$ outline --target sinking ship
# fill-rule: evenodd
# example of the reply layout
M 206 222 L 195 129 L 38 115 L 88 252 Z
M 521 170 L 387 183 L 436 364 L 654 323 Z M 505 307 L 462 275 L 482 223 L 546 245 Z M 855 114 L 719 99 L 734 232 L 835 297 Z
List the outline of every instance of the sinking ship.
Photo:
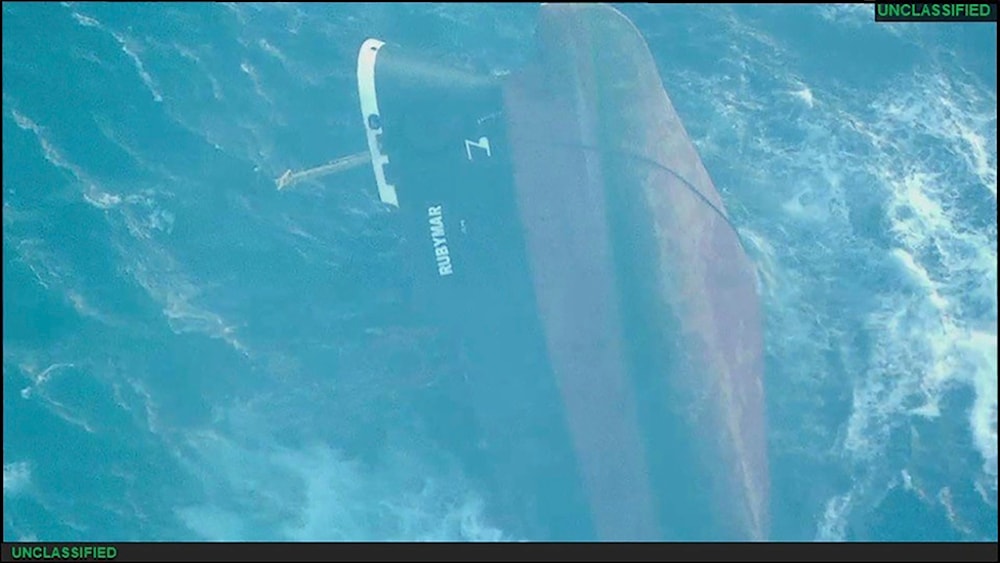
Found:
M 379 199 L 398 216 L 405 241 L 404 264 L 413 280 L 409 302 L 418 314 L 449 335 L 455 358 L 467 367 L 460 394 L 468 419 L 473 464 L 495 491 L 490 501 L 499 522 L 520 522 L 532 539 L 587 539 L 637 541 L 760 541 L 769 538 L 769 478 L 765 439 L 762 322 L 755 272 L 723 203 L 667 95 L 651 53 L 637 28 L 620 12 L 608 6 L 551 4 L 540 7 L 533 54 L 527 65 L 503 76 L 475 73 L 381 39 L 366 39 L 357 56 L 357 86 L 367 152 L 331 163 L 327 169 L 370 165 Z M 279 189 L 295 179 L 289 171 L 279 181 Z

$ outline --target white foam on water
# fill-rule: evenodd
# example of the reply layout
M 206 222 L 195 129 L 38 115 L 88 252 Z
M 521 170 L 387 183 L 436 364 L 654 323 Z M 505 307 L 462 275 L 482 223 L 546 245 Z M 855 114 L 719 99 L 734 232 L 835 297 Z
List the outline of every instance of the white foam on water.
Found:
M 63 153 L 49 138 L 46 129 L 24 114 L 12 107 L 9 112 L 18 127 L 33 134 L 38 142 L 45 159 L 53 165 L 70 173 L 83 188 L 82 198 L 95 207 L 104 210 L 114 209 L 122 202 L 122 196 L 102 190 L 96 181 L 92 178 L 80 167 L 69 160 Z M 5 98 L 5 106 L 8 102 Z
M 111 316 L 101 311 L 91 303 L 83 293 L 84 282 L 67 261 L 63 259 L 42 240 L 35 238 L 21 238 L 20 234 L 8 231 L 5 224 L 4 235 L 9 241 L 17 241 L 14 245 L 17 260 L 24 264 L 31 272 L 40 286 L 60 296 L 81 316 L 96 320 L 109 325 L 119 322 Z
M 820 524 L 817 533 L 816 540 L 822 542 L 841 541 L 846 535 L 847 516 L 848 516 L 852 507 L 852 497 L 850 493 L 834 496 L 827 501 L 824 511 L 820 518 Z
M 192 48 L 176 43 L 172 43 L 173 49 L 183 58 L 192 62 L 204 73 L 210 84 L 214 100 L 221 101 L 225 99 L 220 81 L 215 77 L 207 67 L 200 56 Z
M 84 188 L 83 197 L 90 204 L 101 209 L 110 209 L 118 205 L 121 201 L 121 196 L 100 190 L 95 181 L 91 178 L 78 166 L 67 159 L 59 148 L 49 139 L 45 129 L 29 117 L 12 107 L 9 112 L 16 125 L 23 130 L 31 132 L 35 137 L 46 160 L 55 166 L 70 173 Z M 9 103 L 5 95 L 4 106 Z
M 205 502 L 175 508 L 178 516 L 198 538 L 210 541 L 268 540 L 277 541 L 499 541 L 509 539 L 486 520 L 481 499 L 452 474 L 428 463 L 426 450 L 409 451 L 386 444 L 385 454 L 373 465 L 344 457 L 336 448 L 320 443 L 293 448 L 278 445 L 253 413 L 244 412 L 218 415 L 214 428 L 188 432 L 175 450 L 181 463 L 204 484 Z M 227 424 L 236 430 L 222 430 Z
M 116 32 L 110 32 L 121 47 L 122 52 L 126 54 L 132 62 L 142 82 L 152 96 L 155 102 L 159 103 L 163 101 L 163 97 L 158 88 L 155 81 L 146 69 L 144 64 L 139 55 L 141 47 L 136 41 Z
M 244 356 L 249 356 L 250 351 L 237 336 L 237 327 L 229 323 L 220 315 L 197 304 L 196 300 L 203 289 L 188 279 L 180 265 L 172 256 L 160 247 L 149 245 L 141 255 L 122 251 L 128 263 L 125 271 L 142 286 L 152 298 L 162 306 L 162 311 L 171 329 L 178 334 L 193 332 L 221 340 Z
M 142 47 L 137 41 L 109 28 L 96 19 L 73 10 L 71 14 L 75 21 L 82 26 L 96 28 L 112 36 L 119 45 L 123 53 L 129 58 L 141 81 L 157 103 L 163 102 L 163 98 L 155 81 L 146 69 L 140 55 Z
M 35 358 L 30 356 L 21 361 L 18 366 L 21 372 L 31 381 L 31 385 L 25 387 L 20 390 L 21 399 L 38 401 L 44 409 L 69 424 L 81 429 L 89 434 L 95 434 L 97 430 L 94 424 L 87 420 L 87 416 L 82 409 L 68 405 L 54 396 L 47 385 L 53 376 L 64 370 L 76 367 L 74 363 L 64 362 L 54 363 L 39 371 Z M 72 402 L 72 397 L 66 398 Z
M 789 455 L 823 458 L 827 467 L 843 466 L 852 473 L 853 486 L 830 495 L 817 514 L 817 538 L 845 540 L 851 515 L 874 507 L 908 460 L 889 459 L 892 438 L 917 422 L 951 428 L 945 421 L 966 420 L 968 437 L 982 463 L 965 474 L 947 476 L 949 491 L 973 481 L 988 506 L 996 507 L 997 457 L 996 93 L 947 62 L 927 61 L 916 73 L 891 77 L 874 93 L 834 82 L 808 83 L 796 70 L 795 57 L 748 21 L 734 22 L 720 15 L 730 47 L 714 73 L 679 72 L 672 84 L 707 120 L 697 138 L 704 158 L 732 166 L 744 192 L 765 201 L 741 233 L 754 233 L 750 243 L 765 287 L 781 287 L 764 293 L 770 329 L 767 350 L 790 379 L 771 383 L 769 393 L 782 414 L 802 413 L 796 429 L 773 428 L 771 443 Z M 823 409 L 831 388 L 849 385 L 853 397 L 849 418 L 837 429 L 810 413 Z M 870 6 L 822 7 L 822 17 L 839 25 L 859 26 L 862 8 L 870 22 Z M 830 304 L 830 293 L 846 283 L 866 293 L 857 296 L 867 309 L 847 310 L 844 303 Z M 968 412 L 949 412 L 945 395 L 962 387 L 975 395 Z M 848 270 L 867 263 L 897 274 L 876 284 L 863 280 L 867 273 Z M 772 94 L 804 93 L 799 98 L 810 111 L 790 109 Z M 943 506 L 946 496 L 936 489 L 924 497 L 960 519 L 960 508 Z M 860 337 L 871 342 L 870 349 L 856 345 Z M 777 388 L 796 390 L 775 398 Z M 956 520 L 956 530 L 968 529 Z
M 31 484 L 32 476 L 31 465 L 25 461 L 18 461 L 16 462 L 5 462 L 3 468 L 3 490 L 4 498 L 17 496 L 24 492 Z
M 240 67 L 241 71 L 248 77 L 252 84 L 257 95 L 267 102 L 269 105 L 273 105 L 273 101 L 269 95 L 264 90 L 260 77 L 256 68 L 248 61 L 245 60 L 241 62 Z
M 968 214 L 973 210 L 960 202 L 978 189 L 984 206 L 996 206 L 996 167 L 995 122 L 995 99 L 990 110 L 959 92 L 969 88 L 941 74 L 912 76 L 905 90 L 885 94 L 874 102 L 877 118 L 869 125 L 854 124 L 871 130 L 868 137 L 891 140 L 868 161 L 868 170 L 887 195 L 887 218 L 893 245 L 885 258 L 895 261 L 906 284 L 905 291 L 884 290 L 877 298 L 879 304 L 869 317 L 867 330 L 876 337 L 876 347 L 867 373 L 855 382 L 853 411 L 847 423 L 843 449 L 856 463 L 875 463 L 883 454 L 895 428 L 908 424 L 907 417 L 930 419 L 964 414 L 942 412 L 944 394 L 961 385 L 973 391 L 974 401 L 966 416 L 969 433 L 982 461 L 980 476 L 972 478 L 993 492 L 992 506 L 996 507 L 997 473 L 997 257 L 995 224 L 984 230 Z M 926 158 L 926 143 L 943 149 L 942 157 Z M 956 517 L 950 499 L 945 512 Z M 968 529 L 956 520 L 956 530 Z M 982 152 L 989 144 L 993 153 Z
M 965 164 L 965 170 L 952 170 L 949 158 L 925 159 L 879 163 L 872 172 L 889 188 L 888 217 L 897 247 L 890 251 L 912 283 L 912 293 L 886 296 L 882 309 L 874 313 L 874 326 L 881 326 L 889 317 L 891 330 L 883 332 L 883 355 L 894 364 L 881 375 L 896 383 L 891 386 L 902 394 L 907 390 L 924 397 L 924 405 L 910 412 L 920 415 L 935 414 L 943 392 L 952 384 L 966 385 L 975 392 L 975 401 L 969 414 L 970 432 L 983 460 L 983 471 L 991 481 L 994 492 L 997 486 L 997 300 L 997 256 L 995 224 L 986 230 L 969 225 L 968 207 L 960 205 L 958 198 L 968 196 L 963 190 L 983 189 L 984 205 L 996 205 L 996 177 L 995 126 L 992 132 L 992 155 L 984 156 L 977 152 L 991 122 L 995 124 L 995 98 L 991 115 L 976 112 L 975 100 L 952 97 L 959 92 L 968 90 L 939 76 L 914 76 L 915 91 L 908 96 L 894 95 L 884 114 L 886 122 L 875 126 L 914 130 L 944 145 L 955 160 Z
M 812 90 L 807 86 L 803 84 L 800 88 L 790 91 L 789 94 L 801 101 L 806 106 L 811 109 L 815 107 L 816 102 Z
M 126 269 L 149 294 L 162 305 L 164 315 L 173 330 L 178 333 L 199 332 L 224 341 L 245 356 L 250 353 L 236 335 L 236 328 L 216 313 L 194 304 L 193 300 L 200 291 L 197 285 L 188 280 L 180 266 L 166 250 L 151 241 L 153 230 L 169 234 L 173 229 L 175 218 L 173 213 L 158 206 L 154 193 L 149 191 L 123 196 L 105 191 L 81 168 L 67 159 L 56 145 L 48 139 L 45 129 L 16 109 L 11 109 L 10 113 L 18 127 L 34 134 L 47 161 L 60 168 L 69 171 L 83 187 L 83 199 L 98 209 L 119 212 L 108 217 L 112 222 L 119 220 L 134 238 L 143 242 L 144 247 L 134 248 L 132 243 L 124 241 L 117 246 L 126 264 Z M 111 322 L 108 317 L 95 309 L 87 300 L 81 290 L 72 285 L 77 278 L 57 256 L 43 247 L 39 241 L 22 240 L 18 246 L 19 254 L 45 288 L 58 287 L 64 289 L 68 300 L 80 314 Z
M 220 338 L 242 353 L 248 352 L 235 336 L 235 329 L 216 314 L 195 305 L 191 301 L 198 292 L 197 287 L 186 279 L 173 258 L 163 249 L 152 244 L 137 252 L 126 242 L 118 247 L 126 263 L 132 263 L 127 269 L 152 297 L 162 304 L 164 314 L 176 332 L 202 332 L 214 338 Z M 170 234 L 175 220 L 171 211 L 160 208 L 150 194 L 138 193 L 124 197 L 104 191 L 82 169 L 65 158 L 62 153 L 47 137 L 43 128 L 13 108 L 11 114 L 18 126 L 33 133 L 41 146 L 45 158 L 54 165 L 71 173 L 84 186 L 83 199 L 101 210 L 117 210 L 122 222 L 134 238 L 142 240 L 149 240 L 153 229 Z M 53 266 L 61 264 L 51 256 L 35 246 L 23 246 L 29 241 L 22 241 L 20 254 L 44 286 L 49 287 L 57 276 Z M 86 301 L 80 291 L 73 289 L 69 298 L 81 314 L 96 313 Z
M 289 63 L 289 59 L 284 53 L 265 38 L 261 38 L 258 42 L 258 45 L 264 52 L 278 60 L 282 65 L 287 67 Z

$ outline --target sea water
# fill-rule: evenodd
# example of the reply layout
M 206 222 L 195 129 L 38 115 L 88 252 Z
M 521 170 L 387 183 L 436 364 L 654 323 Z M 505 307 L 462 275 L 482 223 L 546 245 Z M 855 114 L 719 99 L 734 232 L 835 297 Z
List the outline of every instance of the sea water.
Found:
M 368 168 L 276 191 L 274 177 L 365 150 L 355 91 L 356 49 L 367 36 L 456 53 L 501 74 L 528 56 L 535 5 L 371 4 L 168 4 L 8 3 L 3 5 L 3 425 L 4 540 L 532 540 L 531 531 L 514 533 L 490 516 L 489 491 L 466 475 L 461 456 L 431 439 L 415 400 L 453 375 L 426 335 L 400 327 L 398 239 L 389 210 L 378 202 Z M 759 272 L 766 322 L 768 425 L 775 538 L 802 540 L 997 540 L 997 44 L 995 24 L 874 24 L 872 5 L 818 6 L 621 6 L 646 37 L 668 90 L 720 191 Z

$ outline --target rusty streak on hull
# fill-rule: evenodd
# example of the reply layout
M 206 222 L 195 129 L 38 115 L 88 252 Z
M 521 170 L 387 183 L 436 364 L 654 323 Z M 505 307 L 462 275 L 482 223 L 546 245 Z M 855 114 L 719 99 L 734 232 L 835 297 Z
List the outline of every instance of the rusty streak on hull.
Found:
M 620 13 L 604 5 L 543 5 L 537 33 L 538 56 L 534 64 L 510 78 L 504 94 L 519 212 L 550 363 L 561 394 L 597 536 L 607 540 L 762 540 L 767 539 L 769 482 L 765 442 L 762 323 L 755 273 L 724 213 L 723 204 L 664 89 L 649 49 L 635 27 Z

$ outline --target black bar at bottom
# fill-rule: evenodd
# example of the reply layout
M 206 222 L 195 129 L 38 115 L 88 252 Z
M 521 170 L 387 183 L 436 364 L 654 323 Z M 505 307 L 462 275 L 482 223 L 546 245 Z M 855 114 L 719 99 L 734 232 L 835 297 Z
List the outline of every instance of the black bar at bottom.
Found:
M 212 561 L 320 561 L 343 560 L 420 561 L 497 561 L 520 560 L 564 561 L 664 561 L 668 560 L 727 561 L 997 561 L 998 551 L 996 543 L 691 543 L 310 543 L 4 543 L 2 549 L 2 561 L 108 561 L 171 562 L 189 560 Z

